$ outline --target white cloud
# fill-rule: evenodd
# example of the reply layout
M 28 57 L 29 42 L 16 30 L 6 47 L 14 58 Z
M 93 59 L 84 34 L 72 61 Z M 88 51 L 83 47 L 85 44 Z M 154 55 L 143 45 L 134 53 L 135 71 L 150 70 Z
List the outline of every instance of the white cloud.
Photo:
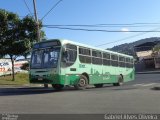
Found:
M 129 32 L 129 29 L 127 28 L 122 28 L 121 31 L 124 32 Z

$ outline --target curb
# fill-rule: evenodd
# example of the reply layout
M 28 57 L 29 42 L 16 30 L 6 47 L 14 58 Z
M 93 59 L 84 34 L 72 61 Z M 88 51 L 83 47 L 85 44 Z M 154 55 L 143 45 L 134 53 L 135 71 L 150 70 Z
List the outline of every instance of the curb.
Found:
M 160 74 L 160 71 L 147 71 L 145 72 L 136 72 L 136 74 Z
M 21 85 L 11 84 L 2 84 L 4 85 L 0 84 L 0 88 L 15 87 L 41 87 L 43 85 L 39 84 L 37 85 L 25 84 Z

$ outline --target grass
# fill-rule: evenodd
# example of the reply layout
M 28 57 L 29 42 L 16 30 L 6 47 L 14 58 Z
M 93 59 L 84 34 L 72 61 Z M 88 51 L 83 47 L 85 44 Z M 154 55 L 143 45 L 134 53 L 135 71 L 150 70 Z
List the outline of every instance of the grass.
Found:
M 12 81 L 12 76 L 8 75 L 9 76 L 1 76 L 0 79 L 0 85 L 18 85 L 29 84 L 29 75 L 26 73 L 17 73 L 15 76 L 15 81 Z

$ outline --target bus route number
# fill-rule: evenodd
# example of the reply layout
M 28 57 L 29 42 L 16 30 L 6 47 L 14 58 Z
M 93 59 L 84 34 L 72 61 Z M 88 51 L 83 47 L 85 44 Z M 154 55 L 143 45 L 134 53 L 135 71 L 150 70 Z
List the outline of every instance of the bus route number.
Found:
M 85 65 L 83 64 L 79 64 L 79 68 L 85 68 Z

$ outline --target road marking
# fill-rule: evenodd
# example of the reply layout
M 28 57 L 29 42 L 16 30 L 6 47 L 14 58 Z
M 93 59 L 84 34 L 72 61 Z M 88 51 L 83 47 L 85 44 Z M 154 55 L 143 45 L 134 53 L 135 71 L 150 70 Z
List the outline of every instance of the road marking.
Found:
M 151 83 L 147 84 L 141 83 L 143 84 L 136 84 L 132 86 L 143 86 L 143 87 L 155 85 L 157 83 Z
M 155 83 L 152 83 L 143 85 L 144 86 L 151 86 L 157 84 Z
M 134 84 L 136 85 L 132 85 L 135 86 L 143 86 L 145 84 Z

